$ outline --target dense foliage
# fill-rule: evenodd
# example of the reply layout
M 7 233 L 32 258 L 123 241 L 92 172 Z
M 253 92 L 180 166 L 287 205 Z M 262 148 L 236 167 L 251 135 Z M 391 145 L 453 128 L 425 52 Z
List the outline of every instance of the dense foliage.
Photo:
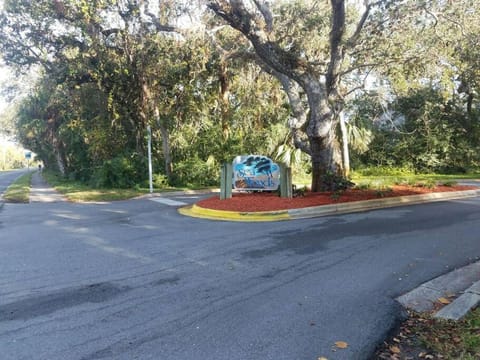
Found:
M 37 68 L 38 82 L 21 102 L 15 117 L 17 137 L 28 148 L 35 152 L 48 168 L 57 169 L 67 177 L 98 187 L 130 187 L 147 182 L 147 127 L 152 128 L 154 177 L 157 185 L 217 185 L 220 164 L 240 154 L 255 153 L 276 157 L 285 162 L 299 164 L 301 171 L 313 173 L 313 184 L 327 185 L 326 177 L 333 175 L 343 181 L 340 169 L 348 169 L 349 151 L 354 167 L 377 165 L 405 167 L 415 171 L 466 171 L 479 165 L 479 63 L 480 5 L 474 0 L 447 2 L 434 0 L 367 2 L 365 9 L 340 0 L 328 3 L 312 1 L 278 1 L 268 9 L 265 2 L 256 1 L 243 8 L 249 1 L 204 1 L 215 11 L 207 13 L 204 7 L 175 1 L 162 2 L 156 7 L 147 1 L 6 0 L 0 19 L 0 51 L 4 62 L 21 72 Z M 188 28 L 179 26 L 188 16 L 198 19 Z

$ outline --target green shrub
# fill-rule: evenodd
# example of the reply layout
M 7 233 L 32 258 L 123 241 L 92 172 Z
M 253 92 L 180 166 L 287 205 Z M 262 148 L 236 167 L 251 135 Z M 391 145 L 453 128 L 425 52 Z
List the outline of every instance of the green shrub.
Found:
M 179 186 L 199 187 L 206 186 L 213 186 L 219 184 L 219 174 L 220 168 L 216 164 L 207 162 L 197 158 L 191 158 L 177 164 L 176 164 L 172 178 L 172 185 Z
M 96 169 L 95 170 L 90 180 L 90 183 L 93 187 L 100 188 L 106 187 L 111 188 L 132 188 L 134 185 L 142 180 L 137 169 L 139 165 L 135 156 L 130 157 L 122 156 L 119 156 L 107 161 L 101 166 Z
M 167 176 L 163 174 L 154 174 L 153 177 L 153 186 L 158 189 L 164 189 L 169 187 L 169 180 Z
M 320 191 L 333 191 L 333 192 L 345 190 L 353 187 L 355 184 L 348 179 L 340 175 L 337 175 L 329 172 L 321 175 L 321 186 Z

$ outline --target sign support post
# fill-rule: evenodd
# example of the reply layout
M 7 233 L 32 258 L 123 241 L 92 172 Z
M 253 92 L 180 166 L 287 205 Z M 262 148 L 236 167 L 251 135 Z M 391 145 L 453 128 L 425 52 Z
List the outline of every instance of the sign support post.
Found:
M 286 166 L 285 164 L 280 164 L 280 194 L 282 198 L 293 198 L 292 183 L 292 177 L 291 168 Z
M 151 141 L 152 134 L 150 125 L 147 126 L 148 138 L 148 160 L 149 180 L 149 189 L 151 195 L 153 192 L 153 179 L 152 160 Z
M 231 163 L 224 163 L 222 164 L 221 173 L 221 186 L 220 199 L 223 200 L 228 199 L 232 197 L 232 186 L 233 168 Z

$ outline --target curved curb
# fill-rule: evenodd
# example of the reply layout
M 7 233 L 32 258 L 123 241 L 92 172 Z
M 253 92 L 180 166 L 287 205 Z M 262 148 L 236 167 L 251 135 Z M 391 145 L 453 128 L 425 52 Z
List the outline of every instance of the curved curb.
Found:
M 194 204 L 190 206 L 179 208 L 178 212 L 183 215 L 214 220 L 237 221 L 260 221 L 264 222 L 269 221 L 276 221 L 289 220 L 291 218 L 287 210 L 260 212 L 242 212 L 226 211 L 204 208 Z
M 331 215 L 345 214 L 370 210 L 426 203 L 475 197 L 480 196 L 480 190 L 466 190 L 464 191 L 458 191 L 434 193 L 385 198 L 334 204 L 294 209 L 273 211 L 257 212 L 244 212 L 226 211 L 204 208 L 194 204 L 190 206 L 179 208 L 178 211 L 181 215 L 214 220 L 255 222 L 279 221 L 310 218 Z

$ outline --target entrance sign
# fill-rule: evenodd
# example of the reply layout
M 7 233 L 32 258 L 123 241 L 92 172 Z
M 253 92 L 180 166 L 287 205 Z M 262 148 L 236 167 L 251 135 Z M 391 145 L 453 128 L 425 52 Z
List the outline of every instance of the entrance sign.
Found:
M 237 190 L 252 191 L 257 190 L 274 191 L 278 189 L 280 181 L 280 167 L 269 158 L 264 156 L 256 155 L 246 155 L 242 156 L 237 156 L 233 162 L 233 188 Z

